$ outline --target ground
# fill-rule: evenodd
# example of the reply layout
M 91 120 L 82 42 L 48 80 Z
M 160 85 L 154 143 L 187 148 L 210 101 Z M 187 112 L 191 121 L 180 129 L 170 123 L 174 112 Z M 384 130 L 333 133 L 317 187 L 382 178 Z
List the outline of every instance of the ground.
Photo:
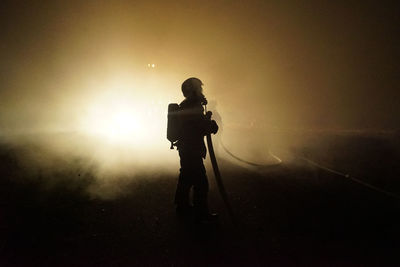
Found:
M 1 186 L 0 191 L 0 254 L 2 266 L 186 266 L 230 265 L 255 266 L 269 265 L 278 266 L 395 266 L 400 264 L 398 257 L 400 230 L 400 200 L 372 190 L 349 180 L 310 165 L 296 157 L 277 166 L 262 168 L 247 168 L 230 160 L 220 159 L 220 169 L 238 222 L 235 226 L 229 218 L 214 182 L 212 171 L 208 167 L 208 175 L 211 182 L 210 206 L 221 214 L 217 225 L 197 225 L 188 220 L 177 217 L 174 211 L 173 198 L 177 177 L 170 174 L 142 174 L 126 183 L 126 193 L 114 198 L 104 199 L 94 197 L 86 191 L 94 181 L 88 170 L 84 176 L 75 165 L 64 166 L 50 175 L 58 178 L 49 184 L 48 172 L 30 173 L 19 160 L 20 146 L 2 143 L 0 153 Z M 398 137 L 331 136 L 327 139 L 322 138 L 305 147 L 293 149 L 294 156 L 305 156 L 333 168 L 349 173 L 381 188 L 400 194 Z

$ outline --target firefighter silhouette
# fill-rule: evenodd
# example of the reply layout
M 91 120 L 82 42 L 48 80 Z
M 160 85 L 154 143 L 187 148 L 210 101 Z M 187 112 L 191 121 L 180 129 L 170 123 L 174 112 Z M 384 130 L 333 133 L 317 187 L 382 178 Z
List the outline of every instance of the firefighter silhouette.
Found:
M 208 203 L 208 196 L 209 186 L 205 168 L 203 162 L 206 156 L 206 147 L 204 141 L 204 136 L 211 133 L 216 134 L 218 130 L 218 124 L 213 120 L 211 120 L 211 112 L 204 113 L 203 105 L 207 105 L 207 101 L 202 91 L 203 83 L 197 78 L 189 78 L 182 83 L 182 92 L 185 98 L 179 105 L 179 107 L 175 104 L 169 104 L 174 106 L 173 113 L 169 114 L 169 118 L 175 118 L 175 123 L 169 123 L 168 127 L 173 129 L 166 130 L 174 133 L 174 138 L 167 138 L 173 143 L 171 147 L 176 146 L 178 150 L 180 158 L 180 172 L 175 197 L 176 210 L 179 215 L 188 215 L 193 213 L 196 221 L 203 222 L 214 221 L 218 215 L 209 212 Z M 191 204 L 190 197 L 190 193 L 193 188 L 193 207 Z M 169 112 L 173 110 L 169 108 Z

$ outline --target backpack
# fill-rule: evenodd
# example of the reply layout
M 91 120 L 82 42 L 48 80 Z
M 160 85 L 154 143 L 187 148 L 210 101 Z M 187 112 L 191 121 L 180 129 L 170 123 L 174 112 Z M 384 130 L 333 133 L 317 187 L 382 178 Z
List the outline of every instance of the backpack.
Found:
M 176 146 L 176 142 L 179 140 L 180 136 L 180 127 L 181 129 L 180 115 L 179 110 L 180 112 L 180 107 L 177 103 L 172 103 L 168 105 L 167 126 L 167 138 L 171 143 L 170 149 L 174 149 L 174 146 Z

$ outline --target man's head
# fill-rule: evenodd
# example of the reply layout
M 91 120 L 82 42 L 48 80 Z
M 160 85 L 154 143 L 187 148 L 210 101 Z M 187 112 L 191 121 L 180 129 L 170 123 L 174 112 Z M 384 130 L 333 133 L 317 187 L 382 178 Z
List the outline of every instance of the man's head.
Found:
M 182 92 L 185 98 L 190 99 L 204 99 L 204 96 L 202 92 L 202 86 L 203 84 L 201 80 L 197 78 L 193 77 L 192 78 L 186 79 L 182 84 Z

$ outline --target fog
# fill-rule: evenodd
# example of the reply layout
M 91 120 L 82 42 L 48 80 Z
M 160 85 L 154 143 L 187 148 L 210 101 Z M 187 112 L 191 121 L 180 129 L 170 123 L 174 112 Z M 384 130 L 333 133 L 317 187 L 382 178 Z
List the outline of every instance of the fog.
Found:
M 398 3 L 312 1 L 291 3 L 256 1 L 107 1 L 63 2 L 43 1 L 32 3 L 3 1 L 0 8 L 2 31 L 0 38 L 0 130 L 3 137 L 20 141 L 54 133 L 51 144 L 42 145 L 62 153 L 81 153 L 90 159 L 94 154 L 100 171 L 113 169 L 123 173 L 131 171 L 134 166 L 164 170 L 177 168 L 177 155 L 168 149 L 169 145 L 166 139 L 166 112 L 168 103 L 182 101 L 180 85 L 186 78 L 194 76 L 203 80 L 206 98 L 215 102 L 223 123 L 222 137 L 226 146 L 238 153 L 267 162 L 269 150 L 287 150 L 294 143 L 301 142 L 301 136 L 291 137 L 287 134 L 308 131 L 365 132 L 398 130 L 399 121 L 399 38 L 398 26 L 399 8 Z M 127 121 L 121 130 L 111 121 L 116 118 Z M 116 128 L 126 134 L 114 139 Z M 64 140 L 69 134 L 75 137 L 68 141 Z

